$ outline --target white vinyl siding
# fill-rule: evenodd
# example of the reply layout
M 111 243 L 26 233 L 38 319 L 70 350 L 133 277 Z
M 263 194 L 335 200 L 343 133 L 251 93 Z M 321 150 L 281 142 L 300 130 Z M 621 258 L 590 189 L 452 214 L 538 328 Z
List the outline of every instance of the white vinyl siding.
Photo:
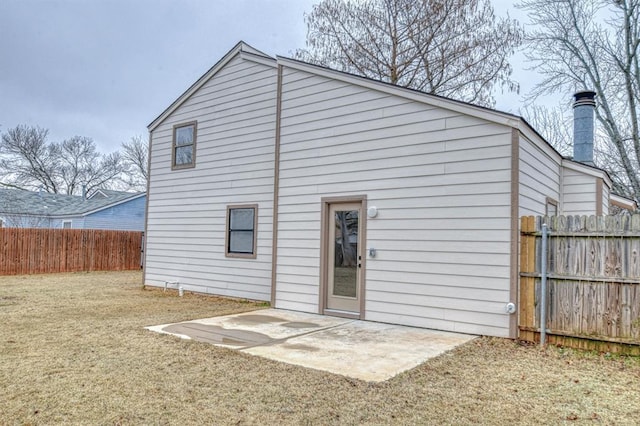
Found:
M 248 53 L 229 54 L 152 124 L 145 278 L 147 285 L 163 286 L 165 282 L 178 282 L 185 290 L 270 301 L 275 167 L 279 170 L 277 239 L 276 308 L 319 312 L 321 218 L 322 198 L 365 196 L 367 205 L 377 207 L 378 216 L 366 220 L 366 248 L 376 248 L 376 256 L 363 259 L 366 273 L 363 319 L 475 334 L 510 336 L 510 317 L 504 308 L 515 296 L 511 291 L 512 202 L 519 206 L 518 215 L 544 215 L 547 199 L 558 200 L 559 214 L 594 214 L 597 172 L 564 160 L 518 118 L 469 106 L 282 59 L 283 78 L 280 131 L 280 164 L 275 164 L 276 108 L 276 62 Z M 257 206 L 255 258 L 226 257 L 227 208 L 231 206 Z M 172 170 L 173 127 L 187 123 L 197 123 L 194 139 L 194 167 Z M 520 129 L 517 188 L 512 188 L 512 128 Z M 609 188 L 604 184 L 602 198 L 608 200 Z
M 565 167 L 563 174 L 563 192 L 562 215 L 594 215 L 596 212 L 596 182 L 597 178 L 588 174 Z
M 378 217 L 367 220 L 367 246 L 376 248 L 377 256 L 366 260 L 365 319 L 461 332 L 507 336 L 509 331 L 509 317 L 503 310 L 509 299 L 510 191 L 511 128 L 403 98 L 285 67 L 283 81 L 281 134 L 276 307 L 318 313 L 321 197 L 366 194 L 368 205 L 378 207 Z
M 561 157 L 541 140 L 536 144 L 525 137 L 521 136 L 519 142 L 519 216 L 526 216 L 545 215 L 546 209 L 547 197 L 557 201 L 560 201 Z
M 276 68 L 244 59 L 236 56 L 153 130 L 152 139 L 147 235 L 146 280 L 147 285 L 163 286 L 165 281 L 178 281 L 185 290 L 260 300 L 270 300 L 271 278 L 275 124 L 276 120 Z M 225 242 L 227 205 L 257 204 L 257 239 L 255 259 L 225 257 Z M 173 125 L 197 121 L 196 165 L 193 169 L 171 170 Z

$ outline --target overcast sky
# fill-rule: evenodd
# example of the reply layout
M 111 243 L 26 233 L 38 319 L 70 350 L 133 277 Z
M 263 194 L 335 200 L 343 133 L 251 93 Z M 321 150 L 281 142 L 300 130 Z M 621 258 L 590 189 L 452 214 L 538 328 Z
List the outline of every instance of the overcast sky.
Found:
M 135 135 L 147 136 L 146 126 L 241 39 L 269 55 L 290 56 L 295 49 L 304 46 L 306 31 L 304 15 L 319 0 L 0 0 L 0 133 L 19 124 L 36 125 L 49 129 L 51 141 L 59 141 L 76 135 L 92 137 L 103 152 L 111 152 Z M 516 113 L 520 103 L 519 95 L 498 96 L 498 109 Z M 533 80 L 531 74 L 523 71 L 524 65 L 516 58 L 516 78 L 521 80 L 524 92 L 529 89 Z M 509 12 L 513 16 L 522 18 L 510 0 L 493 0 L 497 13 Z

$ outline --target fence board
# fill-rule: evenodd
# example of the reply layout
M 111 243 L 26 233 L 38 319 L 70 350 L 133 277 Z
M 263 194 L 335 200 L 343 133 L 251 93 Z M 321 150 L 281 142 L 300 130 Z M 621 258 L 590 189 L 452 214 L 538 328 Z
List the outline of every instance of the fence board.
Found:
M 542 223 L 547 223 L 549 229 L 548 252 L 548 304 L 546 323 L 549 342 L 561 342 L 575 347 L 598 348 L 617 352 L 640 353 L 640 215 L 629 216 L 581 217 L 576 216 L 543 218 L 523 217 L 521 223 L 520 336 L 523 340 L 534 340 L 539 337 L 540 326 L 539 309 L 540 292 L 541 236 Z
M 140 268 L 143 232 L 133 231 L 89 230 L 67 229 L 0 228 L 0 275 L 89 271 L 112 270 L 134 270 Z
M 535 242 L 535 236 L 530 234 L 535 232 L 535 225 L 533 217 L 523 217 L 521 222 L 521 228 L 523 232 L 521 240 L 520 263 L 522 273 L 535 273 L 535 259 L 536 255 Z M 520 281 L 520 300 L 519 304 L 520 308 L 519 322 L 520 326 L 529 327 L 534 327 L 535 323 L 534 313 L 535 295 L 535 279 L 532 277 L 527 277 L 523 276 Z

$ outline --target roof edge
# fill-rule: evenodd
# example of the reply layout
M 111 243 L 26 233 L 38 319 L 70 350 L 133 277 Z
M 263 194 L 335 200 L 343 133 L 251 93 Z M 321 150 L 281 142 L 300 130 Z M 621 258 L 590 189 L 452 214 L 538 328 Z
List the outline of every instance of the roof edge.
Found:
M 489 108 L 475 105 L 433 94 L 426 93 L 418 90 L 404 87 L 342 71 L 334 70 L 330 68 L 276 55 L 277 64 L 349 83 L 395 95 L 426 104 L 451 110 L 495 123 L 518 128 L 518 121 L 523 120 L 519 116 Z
M 194 93 L 239 53 L 244 52 L 262 58 L 274 60 L 273 58 L 247 44 L 243 41 L 240 41 L 230 50 L 215 64 L 208 70 L 194 83 L 184 92 L 147 126 L 148 131 L 151 132 L 156 128 L 172 113 L 178 108 Z
M 124 203 L 146 196 L 146 192 L 142 192 L 138 193 L 132 193 L 132 196 L 122 199 L 118 201 L 86 212 L 80 213 L 75 216 L 86 216 L 106 209 L 117 206 Z
M 532 126 L 522 117 L 517 115 L 452 99 L 407 88 L 345 72 L 332 69 L 281 56 L 276 56 L 278 63 L 293 68 L 354 84 L 391 94 L 403 97 L 430 105 L 447 109 L 495 123 L 518 129 L 522 133 L 540 140 L 556 154 L 560 164 L 563 165 L 567 162 L 575 164 L 577 169 L 583 166 L 594 175 L 602 176 L 607 182 L 609 187 L 613 186 L 608 171 L 595 166 L 590 166 L 565 158 Z
M 634 211 L 638 209 L 638 205 L 636 201 L 626 196 L 618 194 L 612 192 L 610 195 L 610 203 L 624 209 Z
M 607 183 L 610 189 L 612 186 L 612 181 L 610 176 L 607 171 L 598 167 L 589 165 L 566 158 L 562 158 L 562 166 L 573 170 L 582 172 L 590 175 L 596 177 L 601 177 L 605 178 Z
M 518 129 L 522 134 L 532 140 L 532 136 L 543 142 L 549 148 L 555 152 L 559 158 L 560 165 L 563 167 L 567 167 L 577 171 L 586 172 L 591 175 L 597 177 L 601 177 L 605 180 L 610 189 L 612 186 L 612 180 L 607 170 L 598 167 L 585 164 L 566 157 L 564 156 L 550 143 L 531 125 L 527 122 L 524 118 L 520 117 L 520 122 L 524 126 Z

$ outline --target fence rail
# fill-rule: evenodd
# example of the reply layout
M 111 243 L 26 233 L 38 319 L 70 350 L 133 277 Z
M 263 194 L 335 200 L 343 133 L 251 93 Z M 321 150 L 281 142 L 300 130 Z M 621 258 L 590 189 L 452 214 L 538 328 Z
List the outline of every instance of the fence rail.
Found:
M 95 230 L 89 229 L 46 229 L 24 228 L 0 228 L 0 275 L 7 275 L 108 270 L 131 270 L 140 269 L 143 233 L 134 231 Z
M 541 324 L 540 312 L 541 278 L 541 232 L 543 220 L 549 228 L 547 266 L 547 296 L 548 304 L 545 322 L 549 342 L 590 349 L 640 354 L 640 216 L 574 217 L 559 216 L 550 218 L 526 217 L 521 218 L 520 285 L 520 304 L 519 321 L 520 339 L 538 341 Z

